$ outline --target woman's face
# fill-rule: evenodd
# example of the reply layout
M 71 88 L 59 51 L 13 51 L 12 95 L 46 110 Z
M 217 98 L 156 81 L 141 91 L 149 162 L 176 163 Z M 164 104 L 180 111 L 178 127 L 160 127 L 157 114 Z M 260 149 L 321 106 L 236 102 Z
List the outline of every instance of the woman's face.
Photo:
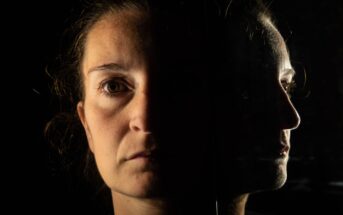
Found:
M 287 163 L 289 158 L 290 142 L 290 136 L 291 130 L 297 128 L 300 122 L 299 116 L 290 99 L 290 91 L 292 87 L 295 72 L 292 68 L 284 40 L 276 28 L 268 18 L 263 16 L 259 19 L 257 31 L 246 37 L 251 37 L 243 43 L 237 42 L 236 46 L 238 51 L 235 54 L 235 75 L 229 78 L 236 79 L 232 82 L 238 86 L 232 86 L 237 92 L 233 98 L 238 98 L 231 107 L 233 111 L 225 114 L 228 124 L 222 125 L 223 129 L 231 128 L 232 134 L 229 141 L 223 137 L 221 139 L 220 149 L 222 165 L 221 169 L 237 190 L 234 192 L 245 193 L 268 189 L 273 189 L 281 187 L 286 182 L 287 172 Z M 242 31 L 244 35 L 248 34 Z
M 98 169 L 103 179 L 113 192 L 117 192 L 131 196 L 140 197 L 145 197 L 153 193 L 153 186 L 157 178 L 157 166 L 153 158 L 156 145 L 152 136 L 149 121 L 150 106 L 149 93 L 150 70 L 148 60 L 149 39 L 146 23 L 147 16 L 134 10 L 124 10 L 115 14 L 109 13 L 99 19 L 91 28 L 86 38 L 84 50 L 84 55 L 81 66 L 84 86 L 84 100 L 79 102 L 77 108 L 79 116 L 85 129 L 90 149 L 94 154 Z
M 252 94 L 254 98 L 252 104 L 256 109 L 249 121 L 253 124 L 252 128 L 256 131 L 250 131 L 257 140 L 257 145 L 253 147 L 258 164 L 259 163 L 266 166 L 271 173 L 271 177 L 267 173 L 264 177 L 269 177 L 273 180 L 269 187 L 274 188 L 279 188 L 285 183 L 287 176 L 287 163 L 289 158 L 290 142 L 290 136 L 291 130 L 296 129 L 300 123 L 300 118 L 290 99 L 292 88 L 294 84 L 294 80 L 295 72 L 291 64 L 285 42 L 281 35 L 272 23 L 269 18 L 262 16 L 259 21 L 263 32 L 259 42 L 263 43 L 257 46 L 260 51 L 256 50 L 263 55 L 257 63 L 263 65 L 254 67 L 258 69 L 261 74 L 254 76 L 257 80 L 259 75 L 262 82 L 257 81 L 258 90 L 255 91 L 259 94 Z M 259 121 L 259 125 L 253 123 Z M 260 48 L 261 45 L 266 48 Z M 255 114 L 260 116 L 252 116 Z

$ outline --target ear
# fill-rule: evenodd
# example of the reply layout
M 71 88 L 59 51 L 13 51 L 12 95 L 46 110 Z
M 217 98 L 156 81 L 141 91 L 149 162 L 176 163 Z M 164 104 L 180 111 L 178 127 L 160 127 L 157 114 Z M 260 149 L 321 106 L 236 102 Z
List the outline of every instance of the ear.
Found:
M 88 125 L 87 121 L 85 116 L 84 103 L 83 101 L 79 101 L 77 105 L 77 112 L 80 120 L 84 128 L 88 142 L 89 147 L 92 152 L 94 151 L 94 146 L 90 131 Z

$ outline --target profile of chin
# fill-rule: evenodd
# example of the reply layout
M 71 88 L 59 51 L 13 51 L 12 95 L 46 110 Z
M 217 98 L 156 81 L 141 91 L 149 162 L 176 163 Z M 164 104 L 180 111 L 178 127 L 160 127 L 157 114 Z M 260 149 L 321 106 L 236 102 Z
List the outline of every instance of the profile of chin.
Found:
M 274 181 L 274 183 L 272 187 L 271 185 L 271 189 L 275 190 L 280 188 L 283 187 L 286 182 L 287 178 L 287 174 L 281 174 L 279 175 L 278 175 Z
M 266 177 L 262 177 L 261 181 L 261 185 L 262 185 L 259 190 L 275 190 L 279 189 L 285 185 L 287 178 L 287 174 L 286 167 L 284 166 L 281 168 L 277 169 L 273 172 L 274 171 L 269 172 L 271 173 L 270 175 L 266 175 Z M 263 180 L 264 182 L 264 183 L 262 182 Z
M 279 165 L 279 169 L 278 167 L 276 173 L 275 181 L 273 189 L 278 189 L 282 187 L 283 187 L 286 182 L 287 178 L 287 162 L 284 163 Z

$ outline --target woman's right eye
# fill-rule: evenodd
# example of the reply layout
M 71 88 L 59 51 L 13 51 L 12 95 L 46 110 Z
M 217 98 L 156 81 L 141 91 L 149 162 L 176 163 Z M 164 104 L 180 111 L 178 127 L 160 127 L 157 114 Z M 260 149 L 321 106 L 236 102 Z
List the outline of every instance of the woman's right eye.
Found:
M 103 93 L 107 96 L 118 96 L 124 93 L 130 92 L 132 88 L 128 82 L 122 78 L 111 78 L 111 79 L 101 82 L 99 89 Z

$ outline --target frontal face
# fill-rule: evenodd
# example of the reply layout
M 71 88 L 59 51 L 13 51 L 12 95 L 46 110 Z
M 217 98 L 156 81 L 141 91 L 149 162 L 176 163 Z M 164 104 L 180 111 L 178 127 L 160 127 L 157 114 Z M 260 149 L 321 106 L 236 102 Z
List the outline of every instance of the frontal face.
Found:
M 229 176 L 238 193 L 246 193 L 269 189 L 275 189 L 280 187 L 285 183 L 287 175 L 287 165 L 290 146 L 290 131 L 298 127 L 300 120 L 298 115 L 290 99 L 290 91 L 292 86 L 295 73 L 291 65 L 285 43 L 281 35 L 269 19 L 264 16 L 260 16 L 258 23 L 258 29 L 248 41 L 242 55 L 242 50 L 237 56 L 236 75 L 230 78 L 235 78 L 236 84 L 238 83 L 238 99 L 235 100 L 234 115 L 230 119 L 232 123 L 232 134 L 229 142 L 223 143 L 219 146 L 224 148 L 220 151 L 225 151 L 223 167 L 229 167 Z
M 146 197 L 152 194 L 157 177 L 157 166 L 153 159 L 154 151 L 156 147 L 148 122 L 149 104 L 148 94 L 149 88 L 149 64 L 147 60 L 149 43 L 146 23 L 147 15 L 136 11 L 138 9 L 126 9 L 114 14 L 110 12 L 102 17 L 91 28 L 86 39 L 82 68 L 85 99 L 78 104 L 78 113 L 85 129 L 90 148 L 94 155 L 98 169 L 104 181 L 112 191 L 135 197 Z

